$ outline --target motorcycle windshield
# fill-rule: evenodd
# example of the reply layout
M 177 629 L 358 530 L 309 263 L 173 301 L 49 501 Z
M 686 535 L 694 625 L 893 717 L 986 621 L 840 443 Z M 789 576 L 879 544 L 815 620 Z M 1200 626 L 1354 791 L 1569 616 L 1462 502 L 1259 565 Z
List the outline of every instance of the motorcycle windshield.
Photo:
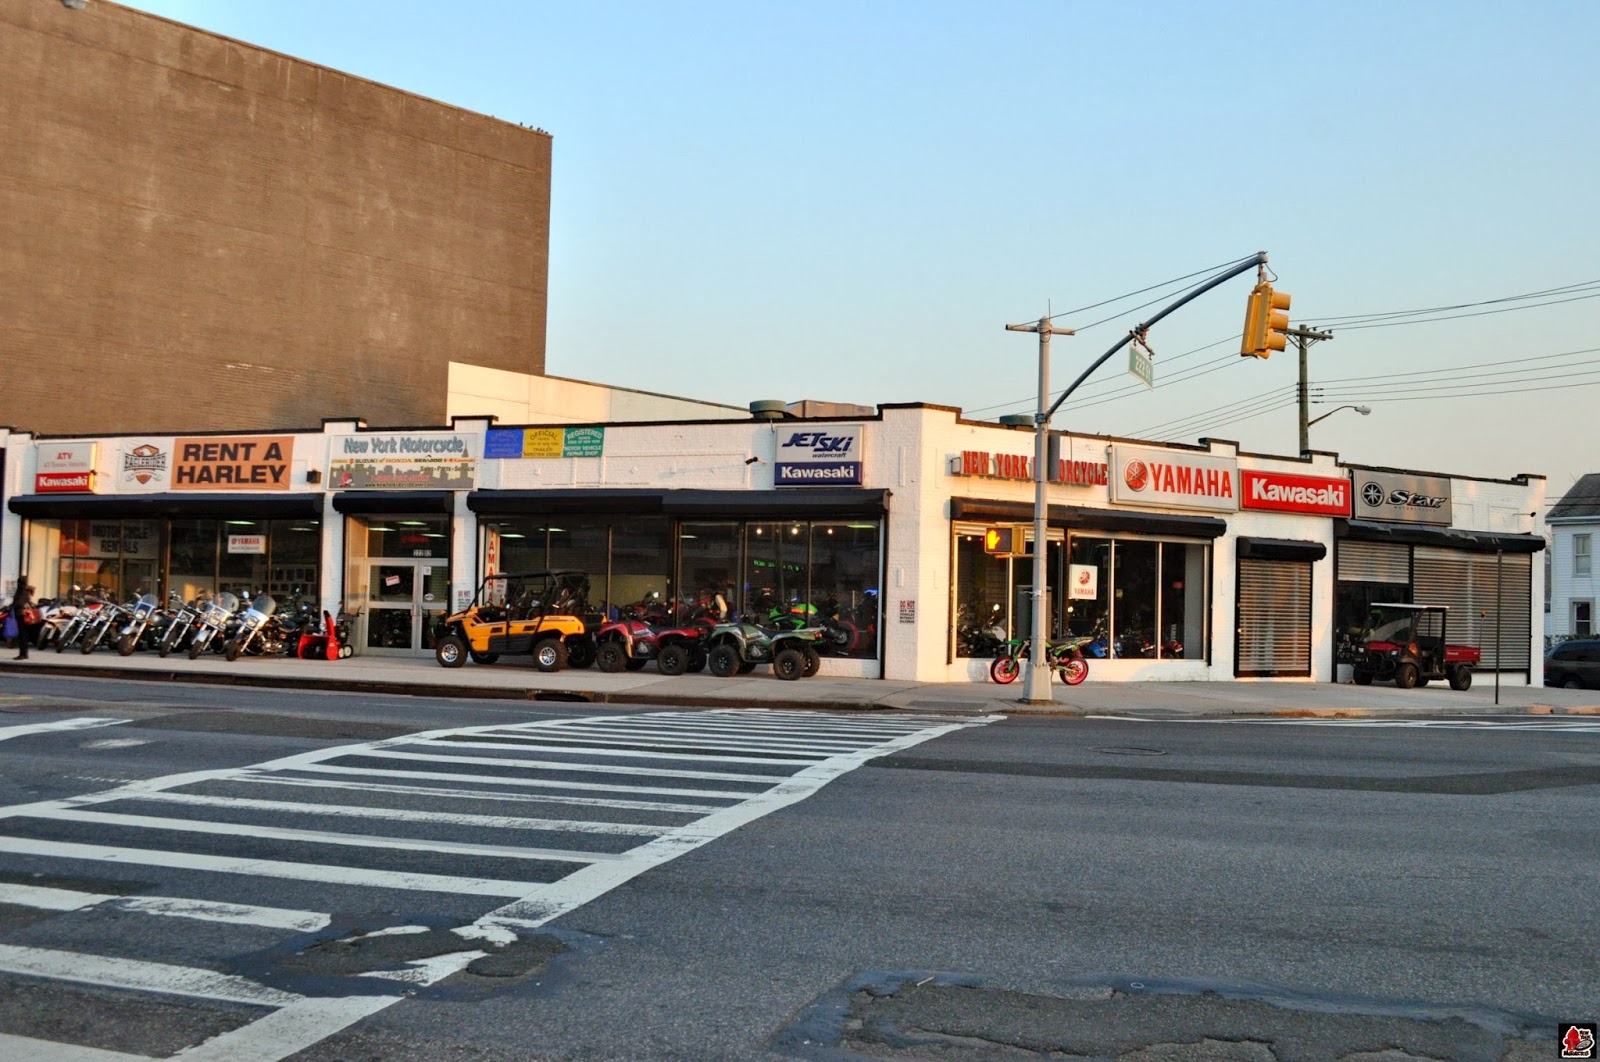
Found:
M 212 600 L 212 605 L 232 613 L 238 611 L 240 602 L 238 597 L 231 592 L 224 591 L 216 594 Z
M 251 604 L 251 610 L 259 613 L 263 618 L 272 616 L 278 607 L 274 598 L 268 595 L 261 595 L 254 598 Z

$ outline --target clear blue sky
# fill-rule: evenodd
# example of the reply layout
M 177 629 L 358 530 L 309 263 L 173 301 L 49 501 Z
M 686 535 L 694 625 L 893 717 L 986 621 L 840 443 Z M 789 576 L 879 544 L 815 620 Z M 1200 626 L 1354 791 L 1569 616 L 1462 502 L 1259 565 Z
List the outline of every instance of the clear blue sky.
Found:
M 1032 408 L 1037 342 L 1002 326 L 1093 303 L 1266 249 L 1297 323 L 1489 300 L 1600 280 L 1597 219 L 1600 5 L 1592 2 L 1097 3 L 1077 2 L 627 2 L 466 4 L 407 0 L 134 0 L 131 6 L 490 115 L 548 130 L 554 137 L 548 372 L 741 405 L 760 398 L 935 402 L 995 416 Z M 1312 350 L 1312 381 L 1331 401 L 1372 405 L 1368 418 L 1345 409 L 1312 429 L 1312 445 L 1354 461 L 1503 478 L 1522 471 L 1549 475 L 1552 500 L 1600 460 L 1595 430 L 1600 364 L 1600 349 L 1600 297 L 1600 284 L 1559 305 L 1399 327 L 1347 329 Z M 1175 315 L 1153 332 L 1158 390 L 1129 391 L 1123 356 L 1112 359 L 1055 418 L 1059 428 L 1191 441 L 1210 434 L 1271 454 L 1297 450 L 1294 350 L 1263 363 L 1234 354 L 1250 279 L 1241 277 Z M 1131 316 L 1055 341 L 1052 381 L 1062 387 L 1127 331 Z M 1445 398 L 1473 373 L 1512 370 L 1473 380 L 1483 397 Z M 1280 405 L 1242 421 L 1211 411 L 1261 395 L 1239 413 Z M 1062 319 L 1086 325 L 1140 300 Z

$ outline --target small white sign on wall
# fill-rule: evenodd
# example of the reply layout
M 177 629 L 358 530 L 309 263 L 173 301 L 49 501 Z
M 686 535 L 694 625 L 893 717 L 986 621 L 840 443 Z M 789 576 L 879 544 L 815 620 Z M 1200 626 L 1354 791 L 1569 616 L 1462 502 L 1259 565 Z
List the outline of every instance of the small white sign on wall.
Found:
M 1068 573 L 1069 587 L 1069 598 L 1073 600 L 1095 600 L 1098 596 L 1098 567 L 1093 565 L 1070 564 Z

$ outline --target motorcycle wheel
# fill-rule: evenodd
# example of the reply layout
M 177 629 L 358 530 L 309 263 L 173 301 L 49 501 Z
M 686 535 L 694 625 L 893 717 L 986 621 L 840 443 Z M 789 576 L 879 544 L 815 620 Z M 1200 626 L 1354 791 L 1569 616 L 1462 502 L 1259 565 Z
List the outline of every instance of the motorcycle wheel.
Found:
M 191 642 L 188 648 L 188 656 L 190 660 L 196 660 L 204 650 L 208 642 L 197 635 L 195 639 Z
M 989 671 L 991 679 L 998 684 L 1009 684 L 1014 681 L 1020 673 L 1020 664 L 1017 658 L 1009 656 L 1002 656 L 995 659 L 991 665 Z
M 58 636 L 54 643 L 54 648 L 55 652 L 59 653 L 63 652 L 67 645 L 67 639 L 64 633 L 60 636 Z
M 1087 677 L 1089 669 L 1087 661 L 1079 657 L 1069 657 L 1061 663 L 1057 673 L 1063 683 L 1070 686 L 1074 686 L 1083 682 Z
M 120 656 L 126 657 L 132 655 L 136 648 L 138 639 L 136 634 L 130 632 L 121 636 L 117 643 L 117 650 Z
M 180 641 L 179 632 L 175 626 L 164 633 L 157 646 L 157 653 L 160 658 L 165 658 Z
M 228 662 L 235 662 L 241 654 L 242 648 L 239 638 L 235 638 L 227 641 L 225 648 L 225 655 Z
M 95 631 L 92 635 L 86 636 L 79 646 L 79 650 L 81 654 L 86 655 L 90 654 L 97 646 L 104 632 L 104 628 Z

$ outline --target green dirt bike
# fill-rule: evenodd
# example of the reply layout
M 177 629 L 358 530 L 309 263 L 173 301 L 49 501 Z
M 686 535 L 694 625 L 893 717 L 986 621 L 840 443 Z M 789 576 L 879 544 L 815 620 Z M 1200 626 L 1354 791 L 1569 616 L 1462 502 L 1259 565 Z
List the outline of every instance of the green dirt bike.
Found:
M 1047 660 L 1050 668 L 1065 685 L 1074 686 L 1083 682 L 1088 676 L 1088 663 L 1081 652 L 1082 646 L 1093 640 L 1091 636 L 1078 636 L 1050 643 L 1047 647 Z M 1021 674 L 1022 662 L 1030 657 L 1030 638 L 1009 639 L 1002 645 L 1000 653 L 990 666 L 990 678 L 998 684 L 1010 684 Z

